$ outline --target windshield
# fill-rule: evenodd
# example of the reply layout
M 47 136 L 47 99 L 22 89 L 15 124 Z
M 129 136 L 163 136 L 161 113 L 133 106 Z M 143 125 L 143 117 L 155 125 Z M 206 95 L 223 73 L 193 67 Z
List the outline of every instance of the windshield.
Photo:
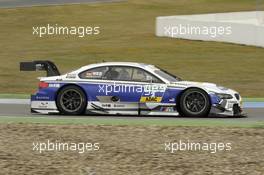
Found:
M 182 79 L 166 71 L 161 69 L 158 69 L 154 71 L 154 72 L 163 78 L 171 82 L 179 81 L 183 80 Z

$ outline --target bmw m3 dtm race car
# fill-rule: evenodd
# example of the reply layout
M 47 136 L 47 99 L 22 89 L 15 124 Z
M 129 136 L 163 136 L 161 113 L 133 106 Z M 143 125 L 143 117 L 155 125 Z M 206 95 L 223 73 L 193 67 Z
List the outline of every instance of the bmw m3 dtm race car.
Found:
M 44 114 L 57 113 L 68 115 L 91 114 L 120 115 L 147 115 L 178 116 L 176 115 L 195 117 L 204 117 L 209 115 L 236 116 L 242 116 L 242 111 L 241 107 L 242 99 L 238 92 L 233 90 L 210 83 L 204 83 L 187 81 L 183 80 L 176 76 L 171 74 L 164 70 L 153 65 L 129 62 L 105 62 L 88 65 L 68 73 L 61 75 L 53 62 L 49 61 L 34 61 L 30 62 L 20 62 L 20 71 L 28 71 L 45 70 L 47 73 L 47 77 L 41 77 L 38 91 L 33 95 L 31 95 L 31 111 L 34 113 L 40 113 Z

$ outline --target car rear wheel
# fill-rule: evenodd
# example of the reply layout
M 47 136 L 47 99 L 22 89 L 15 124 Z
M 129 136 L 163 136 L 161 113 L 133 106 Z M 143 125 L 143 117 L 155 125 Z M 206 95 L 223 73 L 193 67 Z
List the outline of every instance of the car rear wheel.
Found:
M 67 115 L 77 115 L 82 114 L 85 110 L 87 105 L 87 101 L 85 93 L 79 87 L 72 85 L 71 86 L 67 86 L 60 90 L 57 96 L 56 103 L 57 101 L 57 106 L 60 112 Z
M 210 100 L 208 94 L 204 91 L 200 89 L 196 88 L 193 88 L 186 90 L 182 95 L 180 99 L 180 108 L 182 115 L 192 117 L 207 117 L 210 110 Z

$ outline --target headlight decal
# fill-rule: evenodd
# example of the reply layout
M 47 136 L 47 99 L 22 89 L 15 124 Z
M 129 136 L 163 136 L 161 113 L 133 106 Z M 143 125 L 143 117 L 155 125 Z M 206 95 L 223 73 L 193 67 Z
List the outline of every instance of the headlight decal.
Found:
M 221 99 L 231 99 L 234 97 L 230 94 L 218 93 L 215 94 Z

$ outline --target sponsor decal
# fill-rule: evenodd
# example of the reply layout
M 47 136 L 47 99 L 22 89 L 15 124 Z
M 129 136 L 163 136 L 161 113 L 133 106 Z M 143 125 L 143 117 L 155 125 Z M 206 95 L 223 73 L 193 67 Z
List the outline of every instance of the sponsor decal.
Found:
M 101 104 L 102 107 L 107 108 L 112 108 L 110 107 L 119 108 L 123 108 L 126 106 L 123 104 L 116 104 L 104 103 L 106 104 Z
M 48 102 L 41 102 L 38 107 L 41 108 L 47 108 L 48 106 Z
M 72 79 L 76 78 L 76 74 L 67 74 L 66 78 Z
M 120 100 L 119 97 L 115 96 L 111 97 L 111 100 L 114 102 L 118 102 Z
M 50 82 L 49 87 L 54 88 L 59 88 L 60 86 L 60 84 L 55 83 L 51 83 Z
M 36 99 L 39 100 L 49 100 L 51 98 L 47 96 L 36 96 Z
M 174 110 L 175 112 L 174 107 L 162 107 L 161 106 L 160 111 L 165 112 L 174 112 Z
M 167 87 L 166 85 L 145 85 L 144 88 L 143 94 L 146 95 L 150 95 L 155 96 L 156 93 L 164 93 Z
M 97 78 L 101 77 L 103 73 L 101 72 L 86 72 L 85 77 L 88 78 Z
M 119 108 L 124 108 L 126 106 L 123 104 L 114 104 L 114 107 Z
M 111 104 L 102 104 L 102 107 L 110 108 L 111 106 Z
M 161 102 L 162 98 L 163 97 L 155 97 L 151 96 L 147 97 L 142 96 L 140 100 L 140 102 L 146 103 L 147 102 Z
M 170 97 L 169 102 L 175 102 L 175 98 L 171 98 Z

